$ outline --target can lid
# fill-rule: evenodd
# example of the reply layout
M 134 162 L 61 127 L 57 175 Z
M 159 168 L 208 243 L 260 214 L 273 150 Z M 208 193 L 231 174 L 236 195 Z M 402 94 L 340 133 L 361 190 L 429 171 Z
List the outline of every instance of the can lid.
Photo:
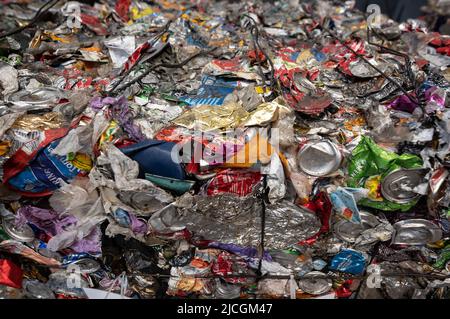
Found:
M 348 220 L 341 220 L 334 224 L 333 229 L 337 237 L 343 240 L 351 243 L 355 242 L 359 235 L 364 231 L 372 228 L 379 224 L 378 219 L 374 215 L 364 211 L 360 211 L 361 222 L 360 224 L 354 223 Z
M 219 299 L 235 299 L 240 297 L 241 287 L 238 285 L 230 284 L 221 282 L 220 280 L 217 280 L 216 283 L 215 297 Z
M 6 234 L 10 236 L 13 239 L 22 242 L 31 242 L 33 241 L 35 237 L 34 233 L 32 229 L 29 225 L 26 224 L 20 227 L 16 227 L 15 223 L 14 222 L 14 218 L 8 217 L 3 217 L 2 220 L 2 226 Z
M 298 153 L 297 158 L 299 168 L 308 175 L 317 176 L 324 176 L 334 172 L 338 169 L 342 161 L 342 155 L 335 144 L 327 140 L 322 140 L 318 141 L 313 141 L 309 142 L 302 147 Z
M 405 204 L 410 202 L 415 199 L 421 196 L 421 195 L 412 191 L 412 189 L 422 183 L 425 174 L 425 170 L 421 169 L 399 169 L 392 172 L 385 177 L 382 182 L 381 187 L 381 192 L 384 198 L 390 201 L 401 204 Z
M 332 283 L 331 279 L 327 278 L 325 274 L 321 272 L 317 271 L 313 271 L 308 273 L 298 281 L 299 288 L 306 293 L 314 295 L 320 295 L 325 293 L 329 291 L 332 287 Z
M 422 219 L 410 219 L 408 220 L 403 220 L 398 222 L 393 225 L 395 232 L 394 237 L 392 241 L 393 244 L 408 245 L 424 245 L 430 243 L 436 242 L 442 238 L 442 231 L 439 226 L 428 220 Z
M 52 87 L 44 87 L 31 91 L 27 91 L 25 90 L 19 91 L 8 96 L 7 102 L 18 107 L 29 106 L 50 107 L 58 101 L 63 96 L 63 92 L 61 89 Z
M 101 268 L 100 264 L 96 260 L 89 258 L 82 258 L 73 262 L 72 265 L 75 265 L 79 267 L 79 271 L 82 273 L 92 273 L 97 271 Z

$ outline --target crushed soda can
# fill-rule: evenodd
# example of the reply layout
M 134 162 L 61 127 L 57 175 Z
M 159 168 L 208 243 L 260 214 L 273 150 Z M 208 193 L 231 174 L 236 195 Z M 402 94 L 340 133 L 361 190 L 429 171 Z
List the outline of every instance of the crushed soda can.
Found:
M 327 293 L 332 287 L 332 280 L 328 278 L 326 274 L 318 271 L 313 271 L 308 273 L 298 280 L 298 284 L 300 289 L 304 292 L 313 295 L 321 295 Z
M 55 296 L 51 289 L 45 284 L 37 280 L 24 280 L 23 287 L 25 294 L 26 297 L 32 299 L 55 299 Z
M 381 185 L 381 192 L 383 196 L 388 200 L 396 203 L 403 204 L 408 203 L 416 199 L 421 196 L 419 193 L 414 192 L 414 188 L 419 185 L 423 183 L 423 179 L 425 174 L 424 170 L 418 169 L 400 169 L 391 172 L 386 176 L 384 178 Z
M 361 223 L 353 223 L 347 220 L 341 220 L 337 222 L 333 225 L 333 230 L 339 238 L 348 242 L 354 243 L 361 234 L 366 230 L 376 227 L 379 223 L 379 222 L 375 215 L 369 213 L 364 211 L 360 211 Z
M 141 0 L 45 2 L 3 0 L 0 9 L 0 298 L 57 299 L 258 299 L 262 298 L 321 299 L 389 298 L 449 299 L 450 221 L 450 67 L 449 6 L 443 1 L 429 1 L 421 17 L 398 22 L 391 18 L 404 4 L 400 0 L 369 17 L 362 1 L 291 0 L 287 1 L 145 1 Z M 368 286 L 379 279 L 380 289 Z
M 395 223 L 393 226 L 395 230 L 395 234 L 392 241 L 393 244 L 404 245 L 424 245 L 430 243 L 436 242 L 442 238 L 442 231 L 440 227 L 430 221 L 422 219 L 408 219 Z
M 14 217 L 7 216 L 9 217 L 2 217 L 2 221 L 1 225 L 5 233 L 12 239 L 17 240 L 17 241 L 26 243 L 27 242 L 31 242 L 35 239 L 35 235 L 34 232 L 30 226 L 26 224 L 20 226 L 16 226 L 15 220 Z
M 298 164 L 300 169 L 307 174 L 314 176 L 326 176 L 336 171 L 340 166 L 343 158 L 341 153 L 333 142 L 325 140 L 323 141 L 312 141 L 307 143 L 300 148 L 297 157 Z

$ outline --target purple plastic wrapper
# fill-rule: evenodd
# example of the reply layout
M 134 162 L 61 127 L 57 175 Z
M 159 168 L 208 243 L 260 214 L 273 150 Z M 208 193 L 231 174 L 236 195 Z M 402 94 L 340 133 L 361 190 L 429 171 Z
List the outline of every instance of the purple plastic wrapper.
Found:
M 106 105 L 110 106 L 110 111 L 113 118 L 119 122 L 121 127 L 128 133 L 131 138 L 138 142 L 143 140 L 146 138 L 140 130 L 138 126 L 134 125 L 133 120 L 134 117 L 128 105 L 126 98 L 122 96 L 118 98 L 106 97 L 102 99 L 101 97 L 96 97 L 92 99 L 90 104 L 91 108 L 95 111 L 99 111 Z
M 100 227 L 95 227 L 89 235 L 85 237 L 81 240 L 74 243 L 70 248 L 74 250 L 75 252 L 79 253 L 84 252 L 95 255 L 101 253 L 101 239 L 102 233 L 100 229 Z
M 444 108 L 445 106 L 445 91 L 441 90 L 438 90 L 438 87 L 431 87 L 425 91 L 424 95 L 428 105 L 429 104 L 430 104 L 434 105 L 440 109 Z
M 41 209 L 41 208 L 30 206 L 24 206 L 19 209 L 17 213 L 15 223 L 19 226 L 29 223 L 34 225 L 52 237 L 65 231 L 69 226 L 76 226 L 77 222 L 77 218 L 71 215 L 62 216 L 52 210 Z M 101 252 L 101 232 L 98 226 L 90 234 L 79 241 L 75 242 L 70 248 L 77 252 L 86 252 L 94 254 Z
M 219 249 L 228 251 L 241 256 L 252 258 L 259 258 L 259 256 L 258 252 L 256 248 L 248 247 L 243 247 L 233 244 L 229 244 L 216 242 L 212 242 L 208 244 L 208 247 L 213 248 L 217 248 Z M 270 255 L 266 250 L 264 253 L 263 259 L 268 261 L 272 261 L 272 257 Z
M 405 111 L 403 112 L 413 113 L 415 109 L 418 105 L 410 100 L 407 96 L 401 95 L 388 105 L 388 107 L 399 111 Z M 424 94 L 424 97 L 427 104 L 431 104 L 436 106 L 439 108 L 444 108 L 445 104 L 445 98 L 435 85 L 434 86 L 427 89 Z M 434 110 L 429 110 L 432 111 Z
M 65 216 L 60 216 L 57 212 L 50 210 L 43 209 L 31 206 L 24 206 L 19 209 L 16 216 L 16 225 L 21 226 L 28 222 L 34 225 L 51 236 L 64 232 L 66 228 L 77 223 L 77 219 L 73 216 L 69 215 Z
M 134 214 L 130 213 L 129 212 L 129 216 L 131 220 L 131 230 L 136 234 L 145 234 L 147 231 L 147 227 L 148 229 L 147 223 L 142 220 L 137 218 Z
M 116 220 L 122 227 L 126 227 L 131 229 L 135 234 L 145 234 L 147 231 L 147 223 L 144 221 L 138 218 L 133 214 L 120 208 L 119 208 L 115 210 L 113 215 Z
M 417 104 L 416 104 L 409 99 L 406 95 L 401 95 L 388 105 L 388 108 L 391 108 L 400 111 L 408 112 L 409 113 L 413 113 L 413 112 L 417 106 Z

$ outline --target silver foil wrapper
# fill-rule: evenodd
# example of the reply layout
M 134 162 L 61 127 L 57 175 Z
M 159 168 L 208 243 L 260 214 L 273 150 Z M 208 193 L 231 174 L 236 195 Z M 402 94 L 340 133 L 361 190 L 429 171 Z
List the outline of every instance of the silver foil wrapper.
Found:
M 225 243 L 231 243 L 236 245 L 258 247 L 261 243 L 263 209 L 261 201 L 253 196 L 241 197 L 226 194 L 212 197 L 204 196 L 196 196 L 194 205 L 190 208 L 179 210 L 179 223 L 186 225 L 187 229 L 207 239 Z M 321 225 L 319 220 L 315 214 L 303 208 L 297 206 L 287 201 L 283 201 L 274 205 L 267 205 L 265 210 L 264 245 L 265 249 L 282 249 L 295 244 L 316 234 L 319 230 Z

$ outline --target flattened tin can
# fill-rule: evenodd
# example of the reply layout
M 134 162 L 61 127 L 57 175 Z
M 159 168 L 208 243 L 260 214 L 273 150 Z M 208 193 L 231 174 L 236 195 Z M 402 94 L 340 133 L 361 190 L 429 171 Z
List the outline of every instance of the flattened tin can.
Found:
M 303 278 L 299 279 L 298 284 L 299 287 L 303 292 L 314 295 L 320 295 L 325 293 L 329 291 L 332 287 L 332 280 L 326 277 L 326 274 L 318 271 L 312 271 L 305 275 Z
M 392 172 L 385 177 L 382 182 L 381 187 L 381 192 L 384 198 L 392 202 L 401 204 L 405 204 L 410 202 L 416 199 L 421 196 L 421 195 L 412 191 L 413 188 L 421 184 L 425 175 L 426 171 L 423 169 L 399 169 Z
M 6 102 L 12 105 L 14 109 L 32 110 L 39 109 L 50 108 L 57 104 L 57 103 L 64 95 L 64 91 L 60 89 L 52 87 L 43 87 L 32 91 L 28 91 L 22 90 L 8 96 Z
M 55 299 L 55 296 L 51 289 L 45 284 L 36 280 L 30 280 L 26 279 L 28 280 L 24 280 L 23 285 L 24 290 L 27 298 L 34 299 Z
M 220 299 L 236 299 L 240 297 L 241 287 L 238 285 L 230 284 L 222 282 L 220 281 L 222 280 L 218 279 L 216 281 L 215 298 Z
M 360 211 L 361 224 L 354 223 L 348 220 L 341 220 L 334 224 L 333 229 L 337 237 L 347 242 L 354 243 L 363 231 L 373 228 L 379 224 L 378 219 L 374 215 L 364 211 Z
M 77 260 L 70 264 L 78 266 L 81 273 L 89 274 L 98 271 L 101 267 L 99 263 L 95 260 L 90 258 L 84 258 Z
M 410 219 L 397 222 L 393 225 L 395 232 L 393 237 L 392 244 L 407 245 L 423 245 L 435 242 L 442 238 L 442 231 L 440 227 L 430 221 L 423 219 Z
M 317 140 L 315 141 L 311 141 L 302 146 L 297 155 L 297 160 L 299 168 L 306 174 L 314 176 L 326 176 L 336 171 L 340 167 L 343 158 L 341 153 L 335 144 L 327 140 Z
M 169 194 L 155 188 L 153 189 L 149 189 L 145 191 L 121 191 L 118 196 L 120 200 L 134 208 L 140 210 L 144 212 L 154 212 L 159 210 L 163 208 L 170 202 L 171 202 L 172 198 Z

